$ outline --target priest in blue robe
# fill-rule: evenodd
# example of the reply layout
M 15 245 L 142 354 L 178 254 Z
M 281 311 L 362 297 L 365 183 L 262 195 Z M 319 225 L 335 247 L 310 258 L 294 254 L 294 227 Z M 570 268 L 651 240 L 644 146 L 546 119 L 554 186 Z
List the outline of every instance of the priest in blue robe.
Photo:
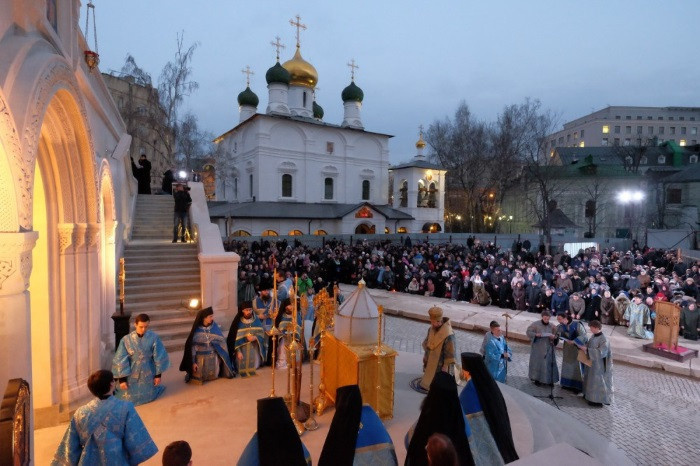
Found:
M 250 302 L 244 302 L 240 307 L 238 312 L 231 325 L 227 339 L 227 343 L 230 353 L 230 358 L 238 374 L 242 377 L 246 377 L 256 375 L 256 369 L 259 368 L 266 359 L 266 337 L 261 321 L 254 313 Z
M 269 331 L 272 326 L 273 322 L 272 314 L 275 310 L 278 303 L 274 303 L 269 289 L 263 289 L 255 299 L 252 304 L 255 313 L 263 325 L 265 332 Z
M 265 466 L 270 465 L 311 466 L 312 462 L 309 452 L 299 437 L 283 398 L 279 397 L 265 398 L 257 400 L 257 431 L 244 449 L 237 463 L 238 466 Z
M 585 345 L 587 338 L 584 326 L 578 321 L 573 319 L 573 315 L 568 312 L 565 314 L 557 315 L 557 320 L 559 324 L 557 328 L 557 335 L 563 340 L 562 365 L 560 383 L 562 388 L 579 393 L 582 389 L 582 364 L 578 361 L 579 345 Z
M 585 350 L 591 362 L 591 366 L 584 367 L 583 388 L 584 399 L 591 405 L 596 406 L 608 405 L 612 403 L 613 399 L 613 376 L 612 372 L 613 368 L 612 355 L 610 348 L 610 343 L 602 332 L 602 326 L 599 321 L 594 320 L 589 323 L 589 327 L 592 333 L 591 337 L 585 345 L 579 345 L 580 348 Z
M 628 305 L 624 313 L 623 319 L 628 322 L 628 328 L 627 335 L 633 337 L 643 339 L 649 339 L 653 338 L 653 333 L 645 328 L 646 326 L 651 324 L 651 317 L 649 308 L 646 304 L 642 302 L 642 295 L 639 293 L 632 298 L 632 302 Z
M 350 385 L 337 388 L 336 401 L 336 410 L 318 462 L 319 466 L 385 465 L 390 466 L 398 464 L 393 443 L 381 420 L 371 406 L 363 404 L 360 390 L 358 385 Z
M 287 348 L 291 343 L 293 338 L 300 343 L 300 349 L 297 355 L 298 362 L 301 363 L 301 355 L 303 348 L 301 333 L 302 320 L 301 313 L 297 313 L 296 329 L 294 329 L 293 320 L 293 305 L 290 299 L 285 299 L 280 306 L 280 311 L 277 316 L 275 325 L 281 333 L 277 343 L 277 356 L 276 369 L 286 369 L 288 364 L 287 357 Z
M 496 321 L 490 322 L 490 331 L 486 335 L 482 347 L 482 354 L 484 358 L 484 363 L 495 380 L 506 384 L 507 374 L 507 365 L 512 357 L 512 352 L 501 332 L 500 324 Z
M 487 368 L 481 355 L 476 353 L 464 352 L 461 356 L 462 367 L 467 383 L 459 396 L 460 405 L 470 427 L 469 444 L 475 465 L 500 464 L 509 463 L 518 459 L 518 455 L 515 449 L 507 408 L 499 387 Z
M 226 340 L 221 329 L 214 320 L 213 309 L 209 307 L 202 310 L 197 314 L 190 333 L 186 341 L 182 359 L 179 369 L 186 373 L 186 382 L 192 381 L 198 384 L 221 377 L 234 378 L 235 371 L 230 360 Z
M 113 359 L 112 371 L 119 384 L 115 392 L 116 397 L 139 405 L 153 401 L 164 392 L 165 388 L 161 383 L 161 376 L 170 366 L 169 357 L 161 340 L 158 335 L 148 329 L 151 320 L 147 314 L 142 313 L 135 317 L 135 330 L 128 335 L 122 338 Z
M 111 371 L 101 370 L 90 375 L 87 382 L 89 390 L 96 398 L 76 410 L 52 461 L 52 466 L 94 465 L 135 465 L 144 462 L 156 454 L 158 450 L 132 403 L 118 399 L 112 396 L 115 386 L 114 376 Z

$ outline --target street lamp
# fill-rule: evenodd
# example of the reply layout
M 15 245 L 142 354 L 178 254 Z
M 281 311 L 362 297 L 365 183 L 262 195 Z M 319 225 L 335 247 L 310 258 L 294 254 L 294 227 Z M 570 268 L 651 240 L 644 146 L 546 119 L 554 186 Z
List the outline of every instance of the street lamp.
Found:
M 514 216 L 510 215 L 508 217 L 509 230 L 509 234 L 512 234 L 512 223 L 513 217 Z
M 642 202 L 645 197 L 645 193 L 640 190 L 623 190 L 617 193 L 617 200 L 620 204 L 624 206 L 631 205 L 633 210 L 634 204 L 638 204 Z M 625 208 L 625 217 L 629 218 L 629 229 L 628 233 L 631 240 L 632 238 L 632 211 L 628 212 Z

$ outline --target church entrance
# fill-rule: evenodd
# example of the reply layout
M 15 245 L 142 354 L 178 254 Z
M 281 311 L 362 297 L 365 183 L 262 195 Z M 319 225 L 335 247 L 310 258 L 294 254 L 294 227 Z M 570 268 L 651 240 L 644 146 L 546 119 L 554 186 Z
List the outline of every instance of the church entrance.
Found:
M 375 234 L 375 225 L 371 224 L 361 223 L 363 224 L 358 225 L 355 230 L 355 234 Z
M 100 367 L 100 338 L 105 328 L 104 321 L 105 316 L 102 284 L 109 275 L 110 264 L 101 263 L 100 246 L 109 251 L 109 241 L 100 241 L 104 234 L 104 220 L 98 218 L 98 202 L 93 153 L 81 111 L 72 93 L 63 88 L 54 94 L 45 108 L 35 142 L 31 210 L 32 230 L 38 233 L 38 239 L 31 254 L 32 266 L 28 289 L 31 320 L 31 361 L 34 428 L 57 424 L 72 409 L 89 397 L 86 384 L 89 374 Z M 107 202 L 101 198 L 101 212 L 114 218 L 112 194 Z M 114 266 L 114 254 L 106 260 Z M 46 103 L 36 102 L 38 109 Z M 115 309 L 113 294 L 111 308 Z

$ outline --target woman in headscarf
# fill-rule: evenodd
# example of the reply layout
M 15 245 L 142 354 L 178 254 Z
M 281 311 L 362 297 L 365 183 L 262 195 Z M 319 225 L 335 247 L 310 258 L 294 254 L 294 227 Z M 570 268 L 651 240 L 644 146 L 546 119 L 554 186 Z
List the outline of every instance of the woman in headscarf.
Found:
M 398 464 L 393 443 L 381 420 L 373 409 L 368 404 L 363 406 L 359 385 L 349 385 L 338 388 L 336 398 L 336 410 L 318 462 L 319 466 L 351 466 L 355 464 L 373 464 L 390 466 Z
M 200 384 L 221 377 L 233 378 L 235 374 L 229 356 L 226 340 L 220 327 L 214 321 L 212 307 L 200 310 L 196 317 L 189 335 L 186 341 L 182 361 L 180 365 L 180 371 L 186 372 L 186 382 L 193 381 Z
M 471 429 L 471 435 L 469 440 L 472 454 L 476 464 L 495 464 L 496 458 L 505 463 L 509 463 L 518 459 L 513 440 L 510 422 L 505 401 L 497 384 L 484 364 L 483 357 L 477 353 L 466 352 L 461 354 L 463 371 L 467 373 L 469 378 L 467 384 L 459 396 L 460 403 Z
M 447 436 L 452 442 L 457 452 L 460 466 L 475 465 L 469 445 L 464 416 L 461 409 L 456 383 L 453 376 L 445 372 L 439 371 L 433 379 L 408 445 L 405 466 L 421 466 L 429 464 L 426 452 L 426 445 L 431 435 L 435 433 L 441 433 Z
M 300 439 L 284 401 L 280 396 L 272 398 L 265 398 L 257 400 L 257 431 L 243 451 L 237 463 L 238 466 L 275 466 L 279 465 L 300 466 L 310 466 L 312 462 L 308 451 Z

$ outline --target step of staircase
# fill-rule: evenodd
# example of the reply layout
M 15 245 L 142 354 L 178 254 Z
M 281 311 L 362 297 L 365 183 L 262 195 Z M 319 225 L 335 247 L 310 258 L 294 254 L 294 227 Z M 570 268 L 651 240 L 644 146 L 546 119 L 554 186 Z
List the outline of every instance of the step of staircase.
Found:
M 132 313 L 132 320 L 138 313 L 147 313 L 151 320 L 150 329 L 156 332 L 162 339 L 168 351 L 178 351 L 183 349 L 185 341 L 189 333 L 196 313 L 186 307 L 187 302 L 194 297 L 199 298 L 201 293 L 200 270 L 198 256 L 198 246 L 193 243 L 171 243 L 172 233 L 174 199 L 167 195 L 138 195 L 136 205 L 130 240 L 124 251 L 126 280 L 125 287 L 125 311 Z

